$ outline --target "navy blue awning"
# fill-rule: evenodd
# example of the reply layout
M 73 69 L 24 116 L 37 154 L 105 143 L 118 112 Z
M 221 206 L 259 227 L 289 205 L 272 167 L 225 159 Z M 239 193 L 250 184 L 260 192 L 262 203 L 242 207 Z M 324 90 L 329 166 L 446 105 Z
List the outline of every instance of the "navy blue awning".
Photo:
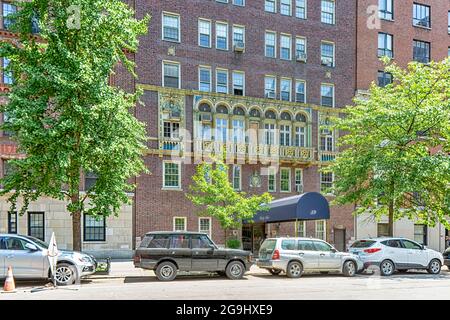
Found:
M 270 209 L 267 211 L 258 212 L 253 219 L 254 223 L 267 222 L 280 222 L 300 220 L 317 220 L 330 219 L 329 201 L 321 194 L 316 192 L 310 192 L 299 195 L 275 200 L 268 205 Z

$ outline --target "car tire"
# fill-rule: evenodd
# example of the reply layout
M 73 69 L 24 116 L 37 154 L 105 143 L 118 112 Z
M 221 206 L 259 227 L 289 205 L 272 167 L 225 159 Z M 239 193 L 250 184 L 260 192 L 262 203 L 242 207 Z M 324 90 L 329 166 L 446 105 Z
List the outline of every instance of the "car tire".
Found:
M 382 276 L 391 276 L 395 271 L 395 266 L 393 262 L 389 260 L 385 260 L 381 262 L 380 267 L 380 272 Z
M 343 268 L 343 272 L 344 276 L 349 277 L 353 277 L 356 275 L 357 271 L 357 267 L 354 261 L 346 261 L 344 264 Z
M 440 274 L 441 270 L 441 266 L 442 268 L 440 261 L 437 259 L 433 259 L 429 264 L 427 270 L 429 274 L 433 274 L 435 275 Z
M 297 261 L 293 261 L 288 264 L 286 272 L 287 277 L 292 278 L 299 278 L 302 276 L 303 272 L 303 267 L 301 263 Z
M 226 275 L 229 279 L 233 280 L 237 280 L 242 279 L 245 273 L 245 267 L 243 263 L 239 261 L 232 261 L 227 265 L 226 270 Z
M 177 268 L 175 264 L 169 261 L 164 261 L 159 264 L 155 271 L 155 273 L 157 277 L 160 281 L 171 281 L 175 279 L 177 275 Z
M 76 270 L 74 266 L 70 264 L 66 263 L 58 263 L 56 267 L 56 271 L 54 276 L 55 278 L 56 284 L 59 286 L 64 286 L 71 285 L 75 282 L 76 278 Z
M 269 272 L 273 275 L 279 275 L 281 272 L 281 270 L 273 269 L 268 269 Z

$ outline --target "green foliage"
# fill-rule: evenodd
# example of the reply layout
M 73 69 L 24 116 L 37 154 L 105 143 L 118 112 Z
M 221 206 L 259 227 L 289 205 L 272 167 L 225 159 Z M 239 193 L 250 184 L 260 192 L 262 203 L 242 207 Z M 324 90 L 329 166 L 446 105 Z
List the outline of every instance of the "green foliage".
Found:
M 237 239 L 229 239 L 226 244 L 227 248 L 236 249 L 240 249 L 241 245 L 240 241 Z
M 68 209 L 72 214 L 84 212 L 94 215 L 106 216 L 118 213 L 121 204 L 130 202 L 126 193 L 134 188 L 127 180 L 145 170 L 142 158 L 145 149 L 146 137 L 145 126 L 134 117 L 131 111 L 137 105 L 140 92 L 131 94 L 109 84 L 109 78 L 116 66 L 122 66 L 134 75 L 134 63 L 126 56 L 135 52 L 138 46 L 138 37 L 146 33 L 149 16 L 138 22 L 134 17 L 134 12 L 120 0 L 34 0 L 18 3 L 20 8 L 14 18 L 13 30 L 19 35 L 18 46 L 3 41 L 0 46 L 0 55 L 11 59 L 10 69 L 16 77 L 7 103 L 0 111 L 8 115 L 9 121 L 0 128 L 11 132 L 25 158 L 11 161 L 14 171 L 3 180 L 4 189 L 1 194 L 8 194 L 14 211 L 18 197 L 23 197 L 25 205 L 21 209 L 21 213 L 26 212 L 28 203 L 43 195 L 62 200 L 71 200 Z M 79 194 L 81 171 L 97 173 L 98 179 L 96 183 L 84 196 Z M 38 17 L 40 35 L 30 35 L 32 17 Z M 77 16 L 70 6 L 78 6 L 80 10 L 80 21 L 79 28 L 70 25 Z
M 355 99 L 356 106 L 347 106 L 345 116 L 339 119 L 333 119 L 336 128 L 345 132 L 339 143 L 344 149 L 331 166 L 325 169 L 335 172 L 334 192 L 337 196 L 333 204 L 355 203 L 358 207 L 357 213 L 369 212 L 377 217 L 388 214 L 390 206 L 394 219 L 405 217 L 433 226 L 438 221 L 449 227 L 448 221 L 450 210 L 450 158 L 448 154 L 450 150 L 450 58 L 440 63 L 433 62 L 428 65 L 417 63 L 410 63 L 405 71 L 393 64 L 386 66 L 386 71 L 393 75 L 394 83 L 382 88 L 372 84 L 367 98 Z
M 234 190 L 229 180 L 228 171 L 228 166 L 219 160 L 215 160 L 215 165 L 208 163 L 203 163 L 197 166 L 196 174 L 193 177 L 193 183 L 190 187 L 190 193 L 186 195 L 194 204 L 200 208 L 199 215 L 204 216 L 209 216 L 217 218 L 222 228 L 226 230 L 240 227 L 243 220 L 251 220 L 258 211 L 264 210 L 268 210 L 267 204 L 272 201 L 272 196 L 267 193 L 259 195 L 248 196 L 245 192 L 241 192 Z

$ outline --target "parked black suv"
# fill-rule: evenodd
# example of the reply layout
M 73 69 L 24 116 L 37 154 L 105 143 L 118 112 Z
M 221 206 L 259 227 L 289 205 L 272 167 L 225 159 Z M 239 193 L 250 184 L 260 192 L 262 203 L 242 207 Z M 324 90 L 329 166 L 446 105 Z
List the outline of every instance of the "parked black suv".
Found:
M 136 268 L 140 268 L 154 270 L 159 280 L 166 281 L 174 280 L 178 271 L 195 271 L 216 272 L 221 275 L 225 275 L 231 279 L 241 279 L 246 271 L 248 271 L 253 263 L 251 253 L 243 250 L 227 249 L 219 249 L 207 235 L 203 233 L 189 232 L 149 232 L 145 236 L 134 256 L 134 264 Z
M 444 263 L 448 268 L 450 272 L 450 247 L 448 248 L 447 248 L 445 252 L 443 254 L 444 259 Z

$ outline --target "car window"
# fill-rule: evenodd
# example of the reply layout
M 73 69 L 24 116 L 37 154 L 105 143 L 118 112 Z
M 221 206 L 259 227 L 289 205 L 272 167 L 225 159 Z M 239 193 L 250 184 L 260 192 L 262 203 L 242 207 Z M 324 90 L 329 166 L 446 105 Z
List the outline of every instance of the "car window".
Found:
M 152 236 L 145 236 L 142 240 L 139 246 L 139 248 L 147 248 L 149 246 L 150 242 L 153 238 Z
M 313 241 L 316 251 L 331 251 L 332 247 L 326 243 L 318 241 Z
M 172 249 L 182 248 L 186 248 L 189 249 L 189 236 L 181 234 L 179 235 L 173 235 L 171 236 L 170 247 Z
M 26 250 L 25 246 L 27 242 L 22 240 L 18 238 L 10 237 L 11 238 L 6 238 L 6 246 L 7 250 Z
M 265 239 L 260 248 L 260 251 L 268 251 L 266 252 L 273 251 L 275 249 L 277 241 L 276 239 Z
M 361 240 L 354 242 L 351 246 L 351 248 L 368 248 L 372 246 L 372 245 L 376 243 L 376 241 L 370 240 Z
M 295 250 L 296 248 L 296 240 L 292 239 L 293 240 L 282 240 L 281 247 L 284 250 Z
M 411 249 L 420 250 L 423 248 L 418 244 L 408 240 L 402 240 L 403 244 L 406 249 Z
M 311 251 L 315 251 L 315 249 L 314 245 L 312 241 L 299 240 L 298 245 L 298 250 Z
M 168 248 L 169 246 L 170 239 L 170 235 L 154 235 L 147 247 L 147 248 L 164 249 Z
M 381 242 L 383 245 L 393 248 L 403 248 L 400 240 L 392 239 L 394 240 L 388 240 Z
M 6 246 L 4 240 L 6 238 L 2 237 L 0 239 L 0 250 L 6 250 Z
M 210 248 L 210 247 L 212 244 L 208 237 L 204 235 L 194 235 L 191 237 L 192 245 L 192 249 L 199 249 Z

